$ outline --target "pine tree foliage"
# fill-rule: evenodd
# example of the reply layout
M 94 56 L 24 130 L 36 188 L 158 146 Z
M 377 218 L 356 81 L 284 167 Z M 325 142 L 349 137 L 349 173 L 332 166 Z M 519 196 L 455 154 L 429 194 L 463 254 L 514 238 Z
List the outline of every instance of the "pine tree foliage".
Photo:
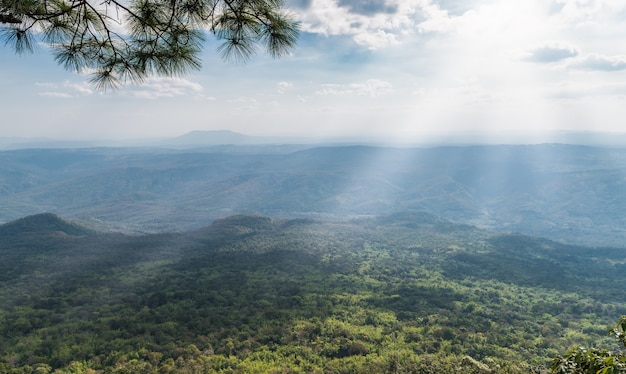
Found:
M 557 356 L 552 362 L 552 374 L 621 374 L 626 373 L 626 352 L 615 352 L 604 349 L 576 347 L 569 350 L 565 356 Z M 609 330 L 609 334 L 613 336 L 626 348 L 626 315 L 622 315 L 615 327 Z
M 13 47 L 18 54 L 32 51 L 40 38 L 53 48 L 56 61 L 67 69 L 79 72 L 89 72 L 93 83 L 100 89 L 110 88 L 128 82 L 140 82 L 150 75 L 176 76 L 201 67 L 200 53 L 207 34 L 213 34 L 223 42 L 218 49 L 225 59 L 235 62 L 245 62 L 261 48 L 273 57 L 283 56 L 295 45 L 300 25 L 283 9 L 283 0 L 0 0 L 0 31 L 5 42 Z

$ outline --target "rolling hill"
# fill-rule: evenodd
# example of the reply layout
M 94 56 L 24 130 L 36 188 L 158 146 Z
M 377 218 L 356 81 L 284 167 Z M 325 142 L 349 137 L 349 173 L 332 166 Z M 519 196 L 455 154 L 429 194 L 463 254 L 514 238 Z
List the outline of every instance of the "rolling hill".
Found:
M 622 246 L 626 237 L 625 209 L 626 149 L 545 144 L 529 146 L 477 146 L 422 148 L 322 147 L 290 151 L 272 146 L 262 147 L 219 147 L 191 150 L 172 150 L 152 148 L 126 148 L 22 150 L 0 152 L 0 220 L 7 222 L 24 216 L 48 211 L 82 222 L 98 221 L 120 231 L 139 233 L 188 230 L 198 228 L 218 218 L 236 214 L 255 213 L 286 218 L 344 219 L 353 217 L 384 215 L 408 211 L 426 211 L 456 222 L 504 232 L 518 232 L 568 243 L 584 244 L 590 246 Z
M 78 227 L 48 213 L 0 225 L 0 371 L 121 372 L 381 372 L 512 373 L 545 372 L 551 358 L 573 345 L 612 345 L 605 331 L 623 312 L 626 252 L 622 249 L 577 247 L 522 235 L 490 232 L 428 214 L 415 212 L 340 221 L 271 218 L 259 215 L 237 215 L 216 220 L 213 224 L 189 232 L 129 236 L 117 233 L 91 233 L 89 228 L 58 236 L 58 230 Z M 33 236 L 32 223 L 44 222 Z
M 66 235 L 78 236 L 94 234 L 95 231 L 70 221 L 64 219 L 52 213 L 42 213 L 35 215 L 26 217 L 1 225 L 0 226 L 0 237 L 9 237 L 15 235 L 57 234 Z

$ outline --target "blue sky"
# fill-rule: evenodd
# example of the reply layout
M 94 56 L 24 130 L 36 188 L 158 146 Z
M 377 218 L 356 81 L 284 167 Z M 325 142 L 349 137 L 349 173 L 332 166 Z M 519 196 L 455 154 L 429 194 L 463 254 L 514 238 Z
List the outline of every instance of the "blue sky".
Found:
M 620 0 L 365 0 L 289 0 L 286 4 L 303 24 L 298 46 L 289 56 L 276 60 L 260 55 L 244 66 L 224 63 L 216 53 L 217 41 L 206 42 L 202 70 L 174 79 L 155 77 L 138 86 L 129 85 L 111 93 L 96 92 L 85 77 L 61 69 L 44 46 L 37 53 L 15 56 L 9 47 L 0 47 L 0 90 L 3 118 L 0 122 L 0 137 L 44 137 L 64 139 L 106 138 L 119 139 L 177 136 L 193 130 L 231 130 L 252 135 L 307 136 L 382 136 L 405 140 L 460 131 L 524 132 L 531 133 L 553 130 L 571 130 L 624 132 L 626 113 L 626 1 Z

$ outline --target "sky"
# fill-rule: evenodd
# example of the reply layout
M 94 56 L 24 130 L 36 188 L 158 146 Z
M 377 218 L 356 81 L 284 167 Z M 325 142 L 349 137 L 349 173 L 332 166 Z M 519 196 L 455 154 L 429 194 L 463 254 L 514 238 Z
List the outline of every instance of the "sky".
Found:
M 249 135 L 326 137 L 359 136 L 412 140 L 435 135 L 471 132 L 518 133 L 530 134 L 558 130 L 626 132 L 626 0 L 286 0 L 286 6 L 302 24 L 297 47 L 287 56 L 277 60 L 261 54 L 242 66 L 223 61 L 216 51 L 219 42 L 209 39 L 204 46 L 202 69 L 178 78 L 152 77 L 140 86 L 128 85 L 112 92 L 98 92 L 88 82 L 88 77 L 63 70 L 44 46 L 33 54 L 15 55 L 11 48 L 0 45 L 0 137 L 44 137 L 58 139 L 125 139 L 175 137 L 194 130 L 229 130 Z

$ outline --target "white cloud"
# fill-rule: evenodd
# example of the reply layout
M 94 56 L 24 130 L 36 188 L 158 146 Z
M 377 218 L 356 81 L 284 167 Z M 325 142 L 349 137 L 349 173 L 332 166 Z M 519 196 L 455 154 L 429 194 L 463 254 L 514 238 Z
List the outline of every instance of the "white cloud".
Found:
M 420 12 L 421 4 L 428 0 L 406 0 L 370 1 L 366 3 L 344 0 L 341 7 L 340 2 L 332 0 L 320 0 L 312 2 L 306 10 L 299 12 L 303 30 L 307 32 L 326 35 L 351 35 L 356 43 L 370 49 L 376 49 L 398 44 L 401 36 L 411 32 L 422 17 Z
M 492 0 L 488 1 L 474 0 L 461 1 L 455 0 L 371 0 L 363 2 L 348 0 L 315 0 L 296 10 L 305 32 L 327 35 L 339 35 L 352 36 L 357 44 L 373 49 L 377 49 L 410 41 L 413 36 L 421 34 L 453 34 L 469 39 L 473 37 L 494 40 L 506 38 L 513 45 L 521 39 L 541 35 L 545 38 L 546 31 L 562 29 L 589 22 L 600 25 L 608 18 L 616 18 L 618 13 L 626 11 L 626 2 L 618 0 L 528 0 L 520 2 L 505 0 Z
M 293 83 L 284 81 L 282 81 L 277 84 L 278 88 L 277 91 L 279 94 L 283 94 L 287 91 L 293 88 Z
M 360 83 L 354 83 L 346 85 L 338 84 L 324 84 L 321 89 L 317 90 L 316 94 L 321 96 L 330 95 L 340 96 L 351 95 L 375 97 L 383 95 L 392 91 L 392 84 L 386 81 L 375 79 L 370 79 Z
M 216 101 L 217 99 L 216 97 L 212 96 L 208 96 L 200 93 L 200 94 L 195 95 L 195 97 L 194 98 L 201 101 Z
M 122 94 L 138 98 L 150 99 L 167 98 L 182 96 L 193 96 L 199 99 L 214 101 L 215 97 L 202 94 L 204 89 L 200 84 L 181 78 L 171 78 L 156 77 L 148 79 L 140 85 L 123 87 L 121 89 Z M 93 86 L 87 82 L 76 82 L 66 81 L 61 84 L 46 82 L 38 82 L 34 85 L 45 89 L 45 91 L 38 93 L 39 96 L 55 98 L 72 98 L 91 95 L 94 93 Z
M 566 23 L 573 23 L 579 26 L 591 25 L 595 24 L 598 25 L 602 19 L 618 19 L 623 16 L 623 13 L 626 9 L 626 2 L 619 0 L 555 0 L 554 2 L 560 7 L 560 11 L 555 15 L 560 18 Z
M 357 95 L 374 97 L 382 95 L 389 93 L 392 89 L 392 84 L 386 81 L 375 79 L 370 79 L 363 83 L 355 84 L 350 85 L 354 88 Z
M 574 68 L 586 70 L 607 71 L 617 71 L 626 70 L 626 56 L 605 56 L 597 54 L 590 54 L 570 64 L 570 66 Z
M 71 89 L 77 93 L 83 95 L 91 95 L 93 92 L 92 86 L 86 82 L 77 83 L 65 82 L 64 87 Z
M 289 82 L 283 81 L 282 81 L 278 83 L 279 88 L 283 88 L 284 89 L 293 87 L 293 84 Z
M 525 56 L 522 59 L 526 61 L 540 63 L 550 63 L 559 61 L 577 56 L 580 53 L 578 48 L 560 43 L 549 43 L 534 48 L 526 52 Z
M 72 98 L 73 96 L 67 93 L 59 92 L 43 92 L 39 93 L 39 96 L 55 98 L 60 98 L 65 99 Z
M 70 98 L 80 96 L 91 95 L 93 92 L 93 90 L 89 84 L 85 82 L 76 83 L 68 81 L 66 81 L 61 85 L 55 83 L 47 82 L 36 82 L 34 86 L 43 88 L 47 91 L 41 92 L 37 95 L 45 97 L 62 98 Z
M 421 5 L 421 13 L 423 16 L 423 20 L 418 25 L 418 30 L 421 32 L 443 32 L 450 31 L 453 27 L 454 22 L 453 17 L 450 17 L 447 11 L 440 8 L 440 6 L 429 1 L 428 1 Z
M 324 96 L 329 95 L 345 95 L 352 94 L 353 92 L 354 91 L 347 86 L 336 84 L 323 84 L 321 89 L 317 90 L 315 93 L 318 95 Z
M 369 32 L 360 33 L 354 36 L 354 40 L 357 44 L 365 46 L 372 50 L 383 48 L 391 45 L 395 45 L 399 44 L 395 34 L 388 33 L 383 30 L 379 30 L 375 33 Z
M 168 98 L 182 96 L 199 95 L 203 90 L 202 85 L 188 80 L 187 79 L 177 78 L 154 77 L 148 79 L 140 85 L 127 88 L 126 94 L 134 97 L 148 99 Z

